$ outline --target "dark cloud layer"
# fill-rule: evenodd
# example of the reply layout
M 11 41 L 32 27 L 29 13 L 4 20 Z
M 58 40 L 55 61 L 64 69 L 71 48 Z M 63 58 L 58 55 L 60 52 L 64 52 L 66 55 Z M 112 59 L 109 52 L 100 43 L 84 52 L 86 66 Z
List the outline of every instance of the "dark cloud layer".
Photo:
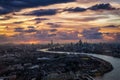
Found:
M 107 37 L 105 36 L 112 38 L 110 41 L 111 42 L 119 42 L 120 38 L 120 33 L 103 33 L 99 32 L 100 28 L 94 28 L 84 29 L 81 33 L 77 31 L 69 31 L 65 32 L 67 31 L 62 31 L 60 32 L 55 29 L 45 30 L 36 30 L 34 26 L 27 26 L 29 27 L 25 30 L 24 28 L 17 27 L 19 28 L 15 28 L 16 32 L 20 32 L 19 33 L 12 36 L 0 35 L 0 42 L 5 43 L 17 41 L 15 42 L 22 42 L 20 41 L 26 42 L 31 40 L 44 41 L 48 41 L 53 39 L 60 40 L 75 40 L 84 39 L 91 40 L 96 39 L 94 40 L 98 40 L 102 39 L 100 40 L 105 40 L 104 37 L 104 36 Z M 31 33 L 34 32 L 33 34 L 27 35 L 24 33 Z M 78 34 L 84 35 L 80 37 L 79 37 Z M 52 33 L 49 33 L 50 32 Z
M 17 21 L 19 22 L 15 22 L 12 24 L 20 24 L 25 22 L 22 21 Z
M 68 32 L 70 33 L 65 32 L 61 32 L 57 33 L 57 34 L 61 40 L 79 40 L 78 34 L 80 33 L 77 31 L 73 31 L 75 32 Z
M 36 18 L 32 21 L 36 20 L 34 21 L 38 21 L 49 20 L 48 18 Z
M 107 25 L 109 26 L 105 26 L 102 28 L 118 28 L 120 26 L 112 25 Z
M 0 9 L 0 15 L 2 14 L 6 14 L 12 12 L 18 11 L 22 9 L 31 7 L 42 6 L 53 4 L 62 3 L 76 1 L 74 0 L 43 0 L 45 1 L 39 0 L 28 0 L 30 1 L 26 0 L 20 0 L 22 1 L 18 0 L 9 0 L 5 1 L 7 0 L 3 0 L 1 1 L 0 2 L 0 6 L 1 4 Z M 63 9 L 63 11 L 76 12 L 83 12 L 87 10 L 92 10 L 96 11 L 97 10 L 116 10 L 117 8 L 112 7 L 111 4 L 107 3 L 108 4 L 100 3 L 102 4 L 97 4 L 87 8 L 82 8 L 78 7 L 72 8 L 74 7 L 70 8 Z M 32 15 L 41 16 L 50 15 L 54 15 L 58 12 L 57 11 L 56 9 L 39 9 L 41 10 L 36 10 L 29 13 L 25 13 L 25 15 Z
M 50 34 L 48 32 L 50 31 L 46 30 L 39 30 L 41 31 L 37 31 L 35 34 L 31 35 L 33 36 L 38 40 L 49 40 L 50 38 Z
M 28 33 L 32 33 L 38 31 L 34 29 L 29 29 L 24 31 L 24 32 Z
M 48 25 L 52 28 L 59 28 L 60 26 L 60 24 L 56 23 L 47 23 L 47 25 Z
M 17 32 L 24 32 L 24 28 L 17 27 L 19 28 L 15 28 L 14 31 Z
M 101 29 L 97 28 L 91 28 L 89 29 L 84 29 L 82 32 L 83 37 L 86 39 L 102 39 L 102 33 L 98 31 Z
M 61 3 L 72 2 L 76 0 L 0 0 L 0 5 L 1 9 L 0 10 L 0 14 L 6 14 L 11 12 L 18 11 L 24 8 L 35 7 L 40 6 L 44 6 L 54 4 Z
M 76 8 L 72 8 L 64 9 L 64 11 L 75 12 L 82 12 L 87 10 L 85 8 L 75 7 Z
M 102 3 L 104 4 L 97 4 L 93 6 L 88 8 L 88 9 L 93 10 L 101 10 L 99 9 L 104 10 L 115 10 L 117 8 L 112 7 L 111 4 L 107 3 L 107 4 Z
M 57 10 L 55 9 L 39 9 L 41 10 L 36 10 L 25 14 L 23 15 L 28 15 L 41 16 L 51 15 L 55 15 L 57 12 Z
M 50 32 L 56 32 L 58 30 L 56 29 L 51 29 Z
M 28 26 L 28 29 L 25 30 L 24 28 L 20 28 L 20 27 L 14 29 L 15 33 L 16 32 L 28 33 L 37 32 L 37 30 L 32 26 Z
M 87 10 L 95 10 L 93 11 L 102 10 L 120 10 L 118 8 L 112 7 L 112 5 L 108 3 L 104 4 L 105 3 L 100 3 L 102 4 L 97 4 L 87 8 L 83 8 L 79 7 L 71 8 L 64 9 L 63 11 L 74 12 L 83 12 Z
M 50 20 L 47 18 L 36 18 L 29 21 L 35 21 L 35 24 L 38 24 L 45 20 Z

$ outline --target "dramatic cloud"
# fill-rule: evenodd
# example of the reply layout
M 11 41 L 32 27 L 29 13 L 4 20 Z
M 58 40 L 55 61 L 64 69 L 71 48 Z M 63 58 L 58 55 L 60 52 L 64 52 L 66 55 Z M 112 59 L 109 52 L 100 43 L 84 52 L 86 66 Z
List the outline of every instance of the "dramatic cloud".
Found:
M 18 27 L 19 28 L 15 28 L 14 31 L 17 32 L 24 32 L 24 28 Z
M 35 20 L 37 22 L 34 24 L 38 24 L 42 22 L 40 21 L 48 20 L 50 19 L 44 18 L 35 18 L 33 21 Z
M 55 34 L 49 34 L 48 37 L 55 37 L 57 35 Z
M 45 20 L 50 20 L 46 18 L 35 18 L 34 20 L 38 21 L 42 20 L 40 21 Z
M 28 33 L 32 33 L 37 31 L 37 30 L 32 28 L 24 31 L 24 32 Z
M 0 14 L 5 14 L 16 11 L 26 8 L 32 7 L 43 6 L 47 6 L 48 5 L 61 3 L 72 2 L 76 0 L 28 0 L 30 1 L 26 0 L 1 0 L 0 3 L 1 7 L 0 10 Z
M 20 22 L 15 22 L 12 24 L 20 24 L 24 22 L 22 21 L 18 21 Z
M 61 32 L 57 33 L 58 37 L 62 40 L 79 40 L 78 34 L 80 33 L 77 31 L 73 31 L 75 32 L 68 32 L 70 33 L 65 32 Z
M 118 9 L 111 6 L 112 5 L 108 3 L 106 4 L 102 3 L 104 4 L 97 4 L 87 8 L 75 7 L 76 8 L 71 7 L 73 8 L 67 8 L 62 11 L 75 12 L 83 12 L 89 10 L 96 10 L 94 11 L 101 10 L 118 10 Z
M 56 29 L 51 29 L 50 32 L 56 32 L 58 30 Z
M 25 15 L 29 15 L 38 16 L 43 16 L 50 15 L 54 15 L 58 12 L 57 11 L 56 9 L 39 9 L 41 10 L 37 10 L 27 13 L 23 14 Z
M 61 26 L 59 24 L 55 23 L 47 23 L 47 25 L 48 25 L 52 28 L 59 28 Z
M 97 28 L 91 28 L 89 29 L 84 29 L 81 34 L 82 34 L 85 39 L 102 39 L 102 33 L 98 31 L 101 29 Z
M 104 26 L 104 28 L 118 28 L 120 26 L 111 25 L 107 25 L 109 26 Z
M 76 31 L 72 32 L 74 31 L 70 31 L 69 33 L 64 31 L 62 32 L 57 32 L 57 30 L 56 29 L 52 29 L 50 30 L 42 30 L 36 31 L 36 33 L 29 35 L 25 35 L 25 34 L 21 32 L 21 33 L 13 36 L 11 37 L 17 38 L 18 38 L 18 39 L 22 37 L 24 40 L 27 40 L 30 38 L 38 40 L 50 40 L 54 39 L 59 40 L 79 40 L 78 34 L 80 33 Z M 54 33 L 55 31 L 57 33 Z M 50 31 L 51 33 L 49 33 Z M 25 39 L 25 38 L 26 38 L 27 39 Z M 52 32 L 53 32 L 53 33 L 52 33 Z
M 28 26 L 28 29 L 26 31 L 24 28 L 20 28 L 20 27 L 14 29 L 15 33 L 16 32 L 28 33 L 37 32 L 37 30 L 32 26 Z
M 36 27 L 32 26 L 28 26 L 29 29 L 34 29 Z
M 39 40 L 45 40 L 50 39 L 49 36 L 48 30 L 41 30 L 39 31 L 38 31 L 34 34 L 32 35 Z
M 64 10 L 64 11 L 75 12 L 83 12 L 87 10 L 84 8 L 76 7 L 74 8 L 69 8 Z
M 119 40 L 120 32 L 120 6 L 118 2 L 120 2 L 119 0 L 70 0 L 0 0 L 0 43 L 12 43 L 27 42 L 32 41 L 44 43 L 42 42 L 49 42 L 50 40 L 54 40 L 58 42 L 69 42 L 73 41 L 73 42 L 78 40 L 81 39 L 88 42 L 92 40 L 98 42 L 111 42 L 109 41 L 116 42 L 120 42 Z
M 14 10 L 10 9 L 7 9 L 7 7 L 0 7 L 0 16 L 2 14 L 6 14 L 12 12 Z
M 115 10 L 117 8 L 112 7 L 109 3 L 107 4 L 98 4 L 88 8 L 88 9 L 93 10 Z

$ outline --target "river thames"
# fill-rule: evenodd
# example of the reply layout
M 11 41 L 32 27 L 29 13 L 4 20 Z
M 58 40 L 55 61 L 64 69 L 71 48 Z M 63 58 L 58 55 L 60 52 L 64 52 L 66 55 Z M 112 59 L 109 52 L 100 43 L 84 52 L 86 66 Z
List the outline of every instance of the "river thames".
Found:
M 48 49 L 43 49 L 38 51 L 41 51 L 49 53 L 55 53 L 62 54 L 60 53 L 72 54 L 70 53 L 75 54 L 84 54 L 89 55 L 102 59 L 111 63 L 113 67 L 113 70 L 110 72 L 104 74 L 103 76 L 95 77 L 95 80 L 119 80 L 120 78 L 120 59 L 115 57 L 103 55 L 95 54 L 82 53 L 70 52 L 54 51 L 48 51 Z
M 118 58 L 113 57 L 109 56 L 102 55 L 94 54 L 89 54 L 95 57 L 97 57 L 107 61 L 111 63 L 114 69 L 110 72 L 107 73 L 100 77 L 96 77 L 95 80 L 119 80 L 120 78 L 120 59 Z

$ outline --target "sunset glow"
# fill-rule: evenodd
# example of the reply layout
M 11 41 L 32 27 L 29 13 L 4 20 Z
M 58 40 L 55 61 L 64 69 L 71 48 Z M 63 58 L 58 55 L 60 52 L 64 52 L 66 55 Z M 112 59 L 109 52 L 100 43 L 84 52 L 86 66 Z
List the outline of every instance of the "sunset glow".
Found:
M 120 42 L 120 0 L 70 0 L 58 0 L 55 2 L 54 0 L 50 0 L 54 2 L 49 2 L 49 0 L 45 0 L 46 1 L 45 3 L 39 0 L 33 0 L 26 2 L 26 0 L 4 0 L 6 1 L 1 0 L 0 5 L 0 44 L 8 43 L 27 44 L 47 43 L 54 39 L 55 42 L 59 42 L 61 43 L 79 41 L 77 40 L 82 39 L 84 41 L 88 41 L 88 42 L 92 40 L 96 42 Z

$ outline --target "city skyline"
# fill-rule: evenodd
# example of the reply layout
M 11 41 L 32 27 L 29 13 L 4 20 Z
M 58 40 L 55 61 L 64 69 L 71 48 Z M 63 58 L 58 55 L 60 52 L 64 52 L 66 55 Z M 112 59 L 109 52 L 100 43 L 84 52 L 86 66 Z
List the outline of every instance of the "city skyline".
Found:
M 119 44 L 120 36 L 120 1 L 118 0 L 68 0 L 43 0 L 45 1 L 37 0 L 28 0 L 30 1 L 24 0 L 1 0 L 0 3 L 0 44 L 12 43 L 17 44 L 29 44 L 34 43 L 32 44 L 42 43 L 46 43 L 50 42 L 50 40 L 61 43 L 71 42 L 75 42 L 81 39 L 82 41 L 93 42 L 118 42 Z

